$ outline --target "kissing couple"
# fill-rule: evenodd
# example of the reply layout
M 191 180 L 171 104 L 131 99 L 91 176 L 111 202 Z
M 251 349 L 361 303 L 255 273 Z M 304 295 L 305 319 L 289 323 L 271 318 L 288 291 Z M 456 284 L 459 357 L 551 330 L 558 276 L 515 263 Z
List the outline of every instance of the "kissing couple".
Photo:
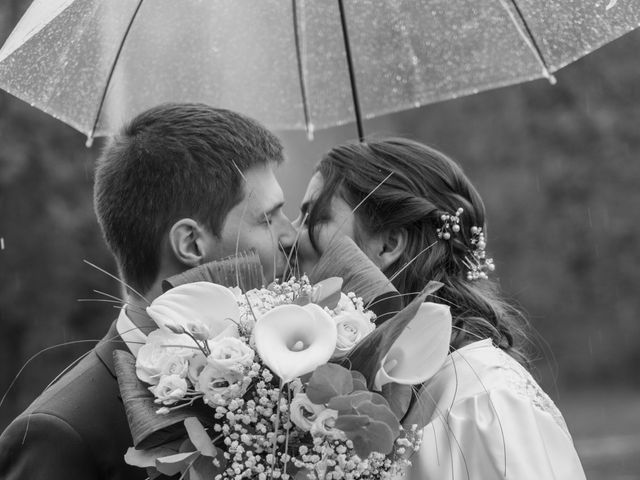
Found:
M 351 143 L 335 147 L 322 158 L 310 180 L 297 219 L 292 223 L 283 212 L 284 195 L 274 173 L 284 159 L 280 141 L 260 124 L 237 113 L 200 104 L 167 104 L 150 109 L 130 121 L 106 146 L 96 166 L 94 190 L 95 211 L 106 241 L 117 262 L 127 301 L 103 340 L 83 359 L 45 390 L 0 436 L 0 478 L 9 480 L 64 479 L 145 479 L 147 472 L 124 463 L 124 454 L 133 443 L 114 370 L 113 350 L 124 350 L 136 354 L 146 335 L 158 327 L 145 312 L 145 307 L 163 292 L 162 281 L 192 268 L 245 251 L 254 251 L 262 263 L 265 284 L 292 273 L 309 275 L 313 282 L 336 275 L 344 279 L 346 291 L 356 291 L 382 317 L 399 309 L 433 280 L 443 285 L 429 300 L 449 307 L 453 323 L 447 359 L 434 376 L 423 385 L 416 403 L 417 415 L 425 419 L 422 444 L 406 474 L 413 479 L 585 479 L 584 474 L 568 430 L 560 412 L 527 371 L 523 316 L 503 299 L 492 276 L 493 262 L 487 255 L 485 207 L 477 191 L 456 163 L 434 148 L 407 139 L 389 139 Z M 376 275 L 384 279 L 385 291 L 358 288 Z

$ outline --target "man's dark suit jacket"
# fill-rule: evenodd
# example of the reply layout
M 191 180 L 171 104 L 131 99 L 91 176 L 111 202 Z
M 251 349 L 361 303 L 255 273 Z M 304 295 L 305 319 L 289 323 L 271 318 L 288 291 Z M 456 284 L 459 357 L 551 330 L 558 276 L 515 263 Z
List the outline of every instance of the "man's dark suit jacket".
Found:
M 0 479 L 11 480 L 142 479 L 147 477 L 145 470 L 127 465 L 124 461 L 124 454 L 133 444 L 113 367 L 113 350 L 127 348 L 117 333 L 114 322 L 105 338 L 80 362 L 45 391 L 18 417 L 7 428 L 0 437 Z

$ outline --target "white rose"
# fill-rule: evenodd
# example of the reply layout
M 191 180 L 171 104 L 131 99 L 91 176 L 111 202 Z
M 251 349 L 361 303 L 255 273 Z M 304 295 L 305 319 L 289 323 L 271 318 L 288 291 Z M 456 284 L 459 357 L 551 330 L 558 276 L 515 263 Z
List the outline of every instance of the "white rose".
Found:
M 207 364 L 207 360 L 205 356 L 202 352 L 198 352 L 190 359 L 187 374 L 187 378 L 191 381 L 192 385 L 196 385 L 199 376 L 202 371 Z
M 203 399 L 204 403 L 211 406 L 226 406 L 233 399 L 243 396 L 247 389 L 250 383 L 250 379 L 239 373 L 224 369 L 218 369 L 209 363 L 202 369 L 195 386 L 196 390 L 204 394 Z
M 297 393 L 290 403 L 290 415 L 291 421 L 303 431 L 309 431 L 311 428 L 313 423 L 321 412 L 327 408 L 322 405 L 313 404 L 304 393 Z
M 223 370 L 227 370 L 239 373 L 242 373 L 252 365 L 255 353 L 247 344 L 238 338 L 230 337 L 226 337 L 209 342 L 210 354 L 207 358 L 208 363 L 214 367 Z
M 341 358 L 347 354 L 368 335 L 375 329 L 375 325 L 370 320 L 370 319 L 361 312 L 354 311 L 341 314 L 334 317 L 337 329 L 337 340 L 333 358 Z
M 156 398 L 156 402 L 166 405 L 171 405 L 184 398 L 188 387 L 185 379 L 180 377 L 177 375 L 167 375 L 161 377 L 157 385 L 149 388 Z
M 136 372 L 139 379 L 149 384 L 153 385 L 157 384 L 161 375 L 166 374 L 177 374 L 183 377 L 186 376 L 186 362 L 196 352 L 191 346 L 195 346 L 192 340 L 183 335 L 178 335 L 159 329 L 152 332 L 148 335 L 146 343 L 140 348 L 136 360 Z
M 177 375 L 182 378 L 186 378 L 189 366 L 189 361 L 185 358 L 175 354 L 167 357 L 164 363 L 161 368 L 161 375 Z
M 335 428 L 335 422 L 338 416 L 338 412 L 339 411 L 327 408 L 317 414 L 315 421 L 312 424 L 310 430 L 311 435 L 315 437 L 327 437 L 333 440 L 346 440 L 346 436 L 343 431 Z
M 335 313 L 339 313 L 352 312 L 356 311 L 356 308 L 352 300 L 345 294 L 341 292 L 339 301 L 335 309 L 334 308 Z

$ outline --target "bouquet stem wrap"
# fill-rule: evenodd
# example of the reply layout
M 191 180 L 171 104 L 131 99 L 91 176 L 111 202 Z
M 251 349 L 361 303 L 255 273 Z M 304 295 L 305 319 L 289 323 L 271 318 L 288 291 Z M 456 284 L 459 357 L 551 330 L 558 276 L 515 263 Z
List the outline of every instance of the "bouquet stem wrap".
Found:
M 150 449 L 180 438 L 184 436 L 184 420 L 189 417 L 197 417 L 206 426 L 212 426 L 211 409 L 200 403 L 175 411 L 170 415 L 160 415 L 156 413 L 159 407 L 154 401 L 154 397 L 145 384 L 137 378 L 134 356 L 128 352 L 120 350 L 114 350 L 114 365 L 125 410 L 135 448 L 140 449 Z

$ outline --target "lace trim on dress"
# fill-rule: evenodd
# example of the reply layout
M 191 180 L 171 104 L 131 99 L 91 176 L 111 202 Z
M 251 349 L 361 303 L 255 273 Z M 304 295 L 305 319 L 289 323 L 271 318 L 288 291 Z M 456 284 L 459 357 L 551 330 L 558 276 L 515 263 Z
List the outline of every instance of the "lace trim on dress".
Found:
M 505 375 L 508 386 L 515 393 L 529 400 L 537 409 L 550 415 L 559 427 L 571 438 L 569 431 L 562 415 L 559 410 L 551 399 L 542 389 L 527 370 L 514 359 L 503 351 L 499 349 L 499 355 L 502 360 L 500 367 Z

